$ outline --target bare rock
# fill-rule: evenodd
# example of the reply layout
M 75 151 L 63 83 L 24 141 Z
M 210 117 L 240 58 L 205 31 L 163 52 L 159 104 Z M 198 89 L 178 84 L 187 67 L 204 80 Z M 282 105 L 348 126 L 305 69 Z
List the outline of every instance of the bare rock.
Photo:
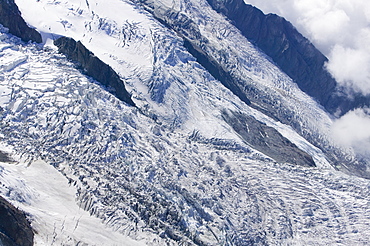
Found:
M 74 39 L 66 37 L 62 37 L 54 41 L 54 43 L 58 48 L 59 51 L 67 56 L 67 58 L 75 62 L 82 68 L 86 75 L 90 76 L 99 82 L 103 85 L 107 87 L 108 90 L 118 98 L 132 106 L 135 106 L 134 102 L 132 101 L 131 96 L 127 91 L 125 87 L 124 83 L 119 76 L 110 66 L 106 64 L 97 57 L 83 45 L 80 41 L 76 42 Z
M 41 34 L 34 29 L 30 28 L 26 23 L 22 17 L 20 12 L 17 6 L 13 0 L 2 0 L 0 3 L 0 22 L 4 27 L 8 28 L 10 33 L 21 38 L 25 42 L 31 41 L 41 43 L 42 39 Z
M 0 197 L 0 245 L 9 246 L 32 246 L 34 238 L 34 233 L 29 222 L 28 221 L 24 213 L 16 208 L 4 199 L 5 198 Z

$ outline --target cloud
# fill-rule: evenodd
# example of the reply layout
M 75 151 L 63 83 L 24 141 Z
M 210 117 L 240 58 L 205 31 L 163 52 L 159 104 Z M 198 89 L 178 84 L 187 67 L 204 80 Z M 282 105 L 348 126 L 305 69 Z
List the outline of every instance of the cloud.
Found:
M 339 144 L 344 147 L 349 148 L 347 147 L 353 148 L 356 152 L 358 154 L 369 157 L 370 155 L 370 109 L 366 108 L 367 109 L 357 109 L 349 112 L 334 123 L 332 127 L 332 135 L 334 139 Z
M 370 54 L 364 53 L 364 49 L 356 48 L 344 47 L 341 45 L 335 45 L 330 55 L 330 62 L 327 64 L 327 68 L 331 74 L 335 75 L 336 80 L 342 85 L 348 88 L 350 88 L 357 92 L 361 92 L 366 95 L 370 95 Z
M 262 0 L 244 0 L 249 3 L 261 9 L 266 13 L 275 13 L 284 17 L 292 23 L 305 36 L 313 42 L 315 46 L 329 58 L 327 66 L 328 71 L 335 77 L 338 83 L 350 89 L 350 91 L 355 91 L 366 95 L 370 95 L 370 5 L 368 0 L 272 0 L 268 1 Z

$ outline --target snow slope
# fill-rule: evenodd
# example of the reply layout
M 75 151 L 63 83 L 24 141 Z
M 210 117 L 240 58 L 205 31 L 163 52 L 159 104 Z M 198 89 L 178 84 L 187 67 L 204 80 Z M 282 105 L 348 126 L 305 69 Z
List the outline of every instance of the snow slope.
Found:
M 193 102 L 204 104 L 200 108 L 214 108 L 216 116 L 223 103 L 203 102 L 196 97 L 192 97 L 192 87 L 199 87 L 203 82 L 205 90 L 210 90 L 209 75 L 198 69 L 198 65 L 183 46 L 183 40 L 173 31 L 166 28 L 142 7 L 150 6 L 154 8 L 154 17 L 165 20 L 168 13 L 181 13 L 185 20 L 169 19 L 168 23 L 179 26 L 182 31 L 176 30 L 186 37 L 197 41 L 213 59 L 217 61 L 239 80 L 253 98 L 255 108 L 268 111 L 270 116 L 287 125 L 292 126 L 295 131 L 313 144 L 331 155 L 331 161 L 344 158 L 351 159 L 354 153 L 350 150 L 340 150 L 344 153 L 338 156 L 333 148 L 333 141 L 328 137 L 332 119 L 313 99 L 304 94 L 290 78 L 283 73 L 262 53 L 240 34 L 240 32 L 221 16 L 216 13 L 205 1 L 129 1 L 111 0 L 103 3 L 99 1 L 50 1 L 46 0 L 35 2 L 16 0 L 26 20 L 43 34 L 45 42 L 51 44 L 50 40 L 60 35 L 69 36 L 80 41 L 97 56 L 116 70 L 125 80 L 125 84 L 140 108 L 150 110 L 146 114 L 151 114 L 176 127 L 188 127 L 205 125 L 206 129 L 201 134 L 215 137 L 223 136 L 222 126 L 217 127 L 219 120 L 213 123 L 211 129 L 208 123 L 200 124 L 206 117 L 195 112 L 201 112 Z M 345 170 L 345 166 L 340 161 L 332 165 Z M 190 86 L 184 85 L 184 80 L 193 82 Z M 193 25 L 182 25 L 189 20 L 193 21 Z M 213 94 L 217 94 L 219 90 L 215 88 Z M 221 94 L 219 98 L 228 98 Z M 212 84 L 217 87 L 219 83 Z
M 50 165 L 40 160 L 31 163 L 27 165 L 21 162 L 16 163 L 0 163 L 0 171 L 1 194 L 6 196 L 15 205 L 30 215 L 31 222 L 32 226 L 35 231 L 35 245 L 77 245 L 81 244 L 94 245 L 145 245 L 145 243 L 135 241 L 107 227 L 98 219 L 91 216 L 88 212 L 81 209 L 76 203 L 75 196 L 76 190 L 63 175 Z M 2 146 L 2 150 L 10 151 Z
M 80 40 L 99 57 L 116 69 L 128 85 L 138 108 L 129 107 L 110 94 L 95 81 L 85 76 L 53 48 L 48 40 L 44 46 L 23 43 L 2 30 L 0 45 L 1 92 L 0 97 L 0 131 L 2 143 L 22 165 L 1 164 L 1 194 L 28 213 L 33 225 L 38 231 L 38 244 L 49 244 L 55 240 L 55 245 L 74 244 L 80 241 L 89 245 L 131 245 L 135 244 L 170 245 L 365 245 L 370 239 L 369 228 L 370 220 L 368 196 L 369 190 L 368 180 L 346 175 L 334 170 L 323 152 L 305 139 L 297 128 L 279 122 L 248 106 L 212 77 L 185 49 L 181 37 L 161 24 L 149 13 L 131 2 L 117 1 L 30 1 L 16 0 L 28 22 L 42 32 L 45 38 L 67 35 Z M 237 71 L 247 76 L 256 87 L 280 95 L 281 110 L 293 111 L 302 128 L 326 141 L 325 134 L 332 120 L 313 100 L 306 96 L 262 54 L 256 50 L 219 16 L 207 24 L 198 16 L 208 19 L 215 14 L 202 5 L 203 1 L 184 1 L 173 5 L 174 10 L 187 5 L 186 10 L 194 10 L 192 18 L 199 21 L 202 35 L 211 41 L 210 49 L 218 45 L 240 62 Z M 222 119 L 222 110 L 226 110 L 245 113 L 276 129 L 303 150 L 312 155 L 318 168 L 304 168 L 285 163 L 278 163 L 250 146 Z M 231 30 L 230 39 L 214 39 L 213 34 L 221 35 L 226 30 Z M 214 32 L 212 27 L 223 27 L 221 32 Z M 216 49 L 212 54 L 218 59 Z M 163 5 L 171 6 L 166 0 Z M 237 40 L 237 45 L 229 46 Z

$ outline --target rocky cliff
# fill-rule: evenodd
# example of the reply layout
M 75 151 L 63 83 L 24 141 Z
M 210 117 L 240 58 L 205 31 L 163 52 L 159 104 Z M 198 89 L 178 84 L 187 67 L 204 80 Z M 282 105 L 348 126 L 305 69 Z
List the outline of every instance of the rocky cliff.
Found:
M 279 162 L 295 164 L 302 166 L 312 167 L 316 166 L 311 156 L 301 150 L 294 144 L 284 137 L 275 129 L 257 120 L 253 117 L 242 113 L 243 112 L 233 112 L 223 111 L 222 117 L 247 144 L 270 157 Z
M 184 41 L 184 45 L 187 49 L 197 60 L 212 76 L 218 80 L 227 88 L 237 96 L 244 102 L 249 105 L 251 105 L 251 101 L 247 97 L 240 86 L 238 84 L 235 78 L 232 77 L 229 72 L 224 69 L 219 63 L 210 57 L 199 47 L 193 42 L 184 37 L 183 36 Z
M 62 37 L 54 41 L 54 43 L 58 48 L 59 52 L 64 54 L 71 60 L 77 63 L 84 71 L 88 76 L 90 76 L 99 82 L 104 86 L 106 86 L 108 90 L 118 98 L 132 106 L 136 106 L 135 105 L 125 87 L 124 83 L 119 76 L 110 66 L 106 64 L 97 57 L 90 51 L 79 41 L 77 42 L 71 38 L 66 37 Z
M 26 23 L 22 17 L 20 12 L 17 6 L 13 0 L 2 0 L 0 3 L 0 24 L 8 28 L 10 33 L 21 38 L 25 42 L 31 41 L 35 42 L 40 43 L 42 42 L 42 38 L 40 34 L 36 30 L 29 27 Z
M 33 240 L 34 234 L 30 225 L 26 218 L 24 213 L 20 211 L 4 199 L 5 198 L 0 197 L 0 245 L 9 246 L 33 246 Z
M 0 162 L 14 162 L 8 154 L 2 151 L 0 151 Z
M 210 5 L 217 11 L 227 16 L 230 20 L 242 33 L 247 38 L 263 51 L 289 76 L 297 83 L 301 90 L 313 97 L 331 113 L 339 112 L 342 114 L 356 107 L 366 105 L 370 105 L 370 98 L 359 95 L 349 98 L 337 85 L 337 83 L 324 67 L 327 59 L 320 51 L 315 48 L 313 44 L 299 33 L 290 22 L 281 17 L 274 14 L 269 14 L 265 15 L 262 11 L 250 5 L 245 4 L 243 0 L 207 0 Z

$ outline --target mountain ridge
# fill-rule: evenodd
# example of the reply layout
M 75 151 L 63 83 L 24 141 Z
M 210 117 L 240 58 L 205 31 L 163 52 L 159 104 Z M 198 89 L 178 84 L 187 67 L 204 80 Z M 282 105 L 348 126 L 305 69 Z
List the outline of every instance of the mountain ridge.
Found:
M 86 74 L 92 77 L 98 81 L 103 85 L 107 87 L 108 91 L 117 96 L 121 100 L 132 106 L 136 104 L 132 101 L 131 96 L 127 91 L 125 87 L 124 83 L 120 78 L 118 74 L 108 65 L 103 62 L 84 46 L 80 41 L 76 42 L 74 39 L 66 37 L 60 37 L 53 42 L 58 48 L 59 52 L 63 53 L 71 60 L 77 63 L 79 67 L 81 67 Z
M 328 60 L 310 41 L 301 35 L 291 23 L 278 15 L 272 14 L 265 14 L 254 6 L 247 4 L 242 0 L 225 0 L 223 1 L 211 0 L 206 1 L 217 11 L 227 16 L 234 25 L 249 39 L 274 60 L 278 66 L 294 80 L 302 90 L 320 102 L 331 114 L 342 115 L 360 106 L 370 106 L 370 97 L 362 95 L 358 93 L 347 94 L 344 88 L 341 88 L 332 76 L 326 69 L 325 65 Z
M 20 12 L 17 6 L 13 0 L 5 0 L 0 2 L 0 24 L 1 24 L 9 29 L 9 32 L 19 37 L 26 42 L 31 41 L 41 43 L 42 39 L 41 34 L 34 29 L 29 27 L 22 17 Z
M 308 106 L 296 105 L 295 101 L 300 99 L 293 97 L 298 97 L 298 90 L 294 91 L 297 95 L 291 95 L 293 101 L 284 103 L 278 90 L 271 90 L 271 85 L 264 85 L 256 83 L 250 76 L 245 76 L 245 72 L 249 72 L 251 64 L 259 62 L 259 58 L 254 60 L 250 57 L 242 57 L 233 52 L 237 52 L 227 43 L 222 45 L 221 38 L 218 44 L 213 39 L 214 33 L 207 34 L 205 27 L 198 26 L 192 17 L 193 13 L 188 11 L 187 8 L 182 9 L 176 9 L 164 1 L 156 3 L 146 0 L 138 1 L 143 8 L 151 13 L 163 25 L 175 31 L 178 36 L 183 39 L 185 48 L 196 58 L 198 62 L 220 81 L 233 93 L 248 105 L 276 120 L 291 126 L 300 134 L 313 144 L 323 150 L 332 163 L 334 167 L 346 172 L 366 177 L 370 177 L 366 165 L 366 161 L 360 159 L 360 161 L 350 159 L 330 146 L 330 143 L 318 139 L 316 130 L 320 130 L 315 124 L 308 126 L 306 119 L 302 118 L 300 111 L 306 111 Z M 294 29 L 294 32 L 309 45 L 309 49 L 315 51 L 321 59 L 326 59 L 312 44 Z M 282 80 L 279 75 L 270 80 L 272 80 L 275 86 L 279 88 Z M 325 84 L 326 80 L 315 84 L 315 86 L 320 88 L 318 93 L 323 93 L 322 87 L 321 83 Z M 244 2 L 236 1 L 241 7 L 245 7 Z M 256 10 L 257 15 L 265 16 L 260 10 Z M 255 73 L 263 79 L 264 75 L 260 76 L 260 72 L 258 68 Z M 326 70 L 320 69 L 326 76 L 330 76 Z M 278 16 L 278 20 L 288 23 L 287 21 Z M 293 65 L 289 69 L 301 70 Z M 269 61 L 273 58 L 268 56 L 266 59 Z M 330 92 L 326 92 L 325 96 L 330 96 Z M 220 23 L 216 21 L 213 25 L 219 25 Z M 312 128 L 316 129 L 311 131 L 306 128 Z M 237 37 L 234 42 L 239 42 Z M 278 34 L 277 39 L 281 40 Z M 292 83 L 297 83 L 293 79 Z M 189 2 L 189 8 L 192 6 Z M 343 163 L 342 159 L 346 159 Z M 336 92 L 332 95 L 337 95 Z M 235 59 L 235 61 L 228 60 Z M 312 98 L 317 101 L 313 96 Z
M 20 211 L 7 201 L 0 195 L 0 243 L 5 246 L 32 246 L 34 239 L 34 233 L 29 222 L 26 218 L 25 212 Z

